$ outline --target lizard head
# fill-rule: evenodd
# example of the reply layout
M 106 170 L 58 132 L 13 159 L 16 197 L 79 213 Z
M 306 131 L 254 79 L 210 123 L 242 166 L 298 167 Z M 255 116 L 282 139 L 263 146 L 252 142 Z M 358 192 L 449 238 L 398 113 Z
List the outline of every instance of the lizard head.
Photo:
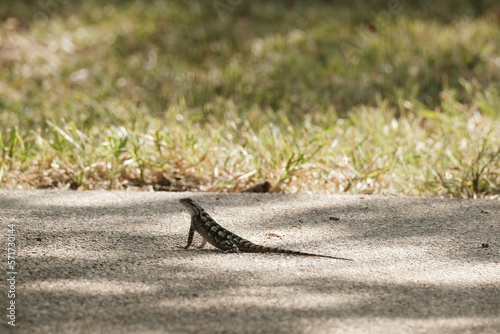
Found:
M 180 199 L 179 201 L 186 209 L 191 216 L 192 217 L 197 215 L 203 211 L 203 209 L 200 205 L 190 198 L 182 198 L 184 199 Z

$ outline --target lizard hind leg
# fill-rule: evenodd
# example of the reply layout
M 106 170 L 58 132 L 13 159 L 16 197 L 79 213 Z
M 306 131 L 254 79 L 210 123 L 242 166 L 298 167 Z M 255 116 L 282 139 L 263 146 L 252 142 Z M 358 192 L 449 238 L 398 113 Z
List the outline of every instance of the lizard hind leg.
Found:
M 227 245 L 229 247 L 223 252 L 226 253 L 239 253 L 241 252 L 239 248 L 236 244 L 232 243 L 231 243 Z

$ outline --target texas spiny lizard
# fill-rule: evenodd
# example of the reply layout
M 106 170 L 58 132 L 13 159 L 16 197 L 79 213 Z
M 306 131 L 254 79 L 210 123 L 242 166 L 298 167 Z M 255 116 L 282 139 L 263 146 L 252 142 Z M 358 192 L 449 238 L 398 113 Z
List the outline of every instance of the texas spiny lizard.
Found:
M 215 221 L 200 205 L 190 198 L 179 199 L 191 216 L 191 224 L 188 237 L 187 245 L 181 248 L 187 249 L 191 246 L 195 232 L 197 232 L 202 236 L 203 240 L 199 248 L 203 248 L 208 242 L 217 248 L 229 253 L 250 252 L 273 253 L 280 253 L 303 256 L 310 256 L 353 261 L 349 259 L 301 252 L 265 246 L 255 244 L 250 241 L 240 237 L 224 228 Z

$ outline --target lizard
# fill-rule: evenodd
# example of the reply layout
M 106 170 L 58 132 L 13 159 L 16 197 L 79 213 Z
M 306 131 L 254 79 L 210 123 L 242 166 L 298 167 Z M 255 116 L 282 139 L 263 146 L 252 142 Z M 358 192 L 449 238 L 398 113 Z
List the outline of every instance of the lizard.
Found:
M 203 239 L 202 243 L 199 248 L 203 248 L 207 242 L 226 253 L 238 253 L 242 252 L 263 253 L 279 253 L 302 256 L 319 257 L 342 260 L 354 261 L 351 259 L 329 256 L 295 251 L 273 247 L 269 247 L 256 244 L 237 235 L 224 228 L 213 219 L 200 205 L 190 198 L 184 198 L 179 200 L 181 204 L 185 207 L 191 217 L 191 223 L 186 247 L 179 247 L 187 250 L 191 246 L 195 232 L 199 233 Z

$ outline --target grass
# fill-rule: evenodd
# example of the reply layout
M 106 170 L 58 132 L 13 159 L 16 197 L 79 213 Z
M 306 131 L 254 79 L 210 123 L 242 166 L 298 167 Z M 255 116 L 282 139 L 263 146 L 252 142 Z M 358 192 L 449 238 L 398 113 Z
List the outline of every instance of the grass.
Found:
M 448 1 L 430 6 L 428 1 L 402 2 L 394 9 L 377 0 L 369 8 L 338 1 L 335 6 L 324 2 L 223 2 L 234 6 L 216 8 L 212 2 L 182 1 L 129 1 L 124 3 L 56 2 L 48 9 L 42 3 L 25 1 L 12 6 L 0 5 L 3 20 L 0 29 L 0 182 L 2 187 L 32 188 L 185 190 L 238 192 L 268 180 L 274 192 L 311 192 L 500 198 L 500 8 L 492 1 L 458 3 Z

